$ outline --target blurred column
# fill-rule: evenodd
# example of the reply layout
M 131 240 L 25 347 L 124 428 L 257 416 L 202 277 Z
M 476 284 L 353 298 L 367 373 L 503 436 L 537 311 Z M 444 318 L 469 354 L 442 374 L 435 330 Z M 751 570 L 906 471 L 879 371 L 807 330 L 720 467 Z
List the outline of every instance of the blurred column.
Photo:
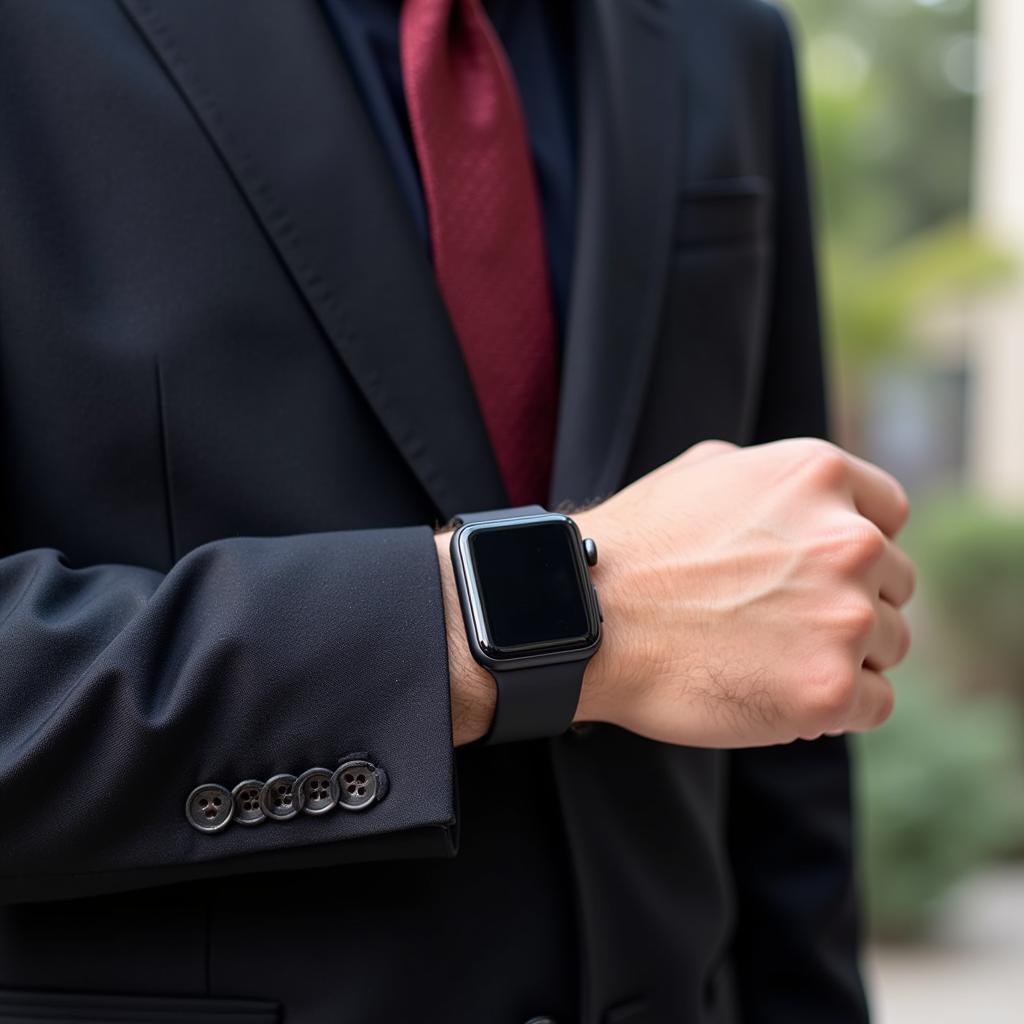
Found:
M 1015 253 L 1024 267 L 1024 0 L 980 0 L 981 88 L 977 112 L 977 137 L 974 202 L 976 219 L 986 235 Z M 986 305 L 972 350 L 972 393 L 969 417 L 969 460 L 974 484 L 989 497 L 1024 508 L 1024 268 L 1016 285 Z

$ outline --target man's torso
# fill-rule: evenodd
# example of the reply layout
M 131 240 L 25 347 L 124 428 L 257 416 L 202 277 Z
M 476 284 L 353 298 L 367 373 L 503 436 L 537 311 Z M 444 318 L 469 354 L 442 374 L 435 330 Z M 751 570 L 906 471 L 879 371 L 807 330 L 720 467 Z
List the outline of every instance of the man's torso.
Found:
M 164 569 L 207 540 L 443 521 L 458 510 L 502 504 L 497 479 L 415 227 L 320 10 L 248 14 L 139 2 L 5 9 L 0 72 L 0 374 L 4 552 L 55 546 L 74 564 L 122 562 Z M 661 747 L 613 729 L 596 728 L 562 740 L 460 755 L 462 847 L 455 861 L 402 862 L 253 876 L 91 900 L 14 908 L 0 913 L 0 988 L 253 997 L 284 1006 L 287 1021 L 524 1020 L 535 1014 L 591 1021 L 732 1021 L 729 969 L 733 898 L 725 836 L 726 758 L 713 752 Z M 773 14 L 753 3 L 649 5 L 581 4 L 577 235 L 565 324 L 563 408 L 552 500 L 589 501 L 710 436 L 748 443 L 756 431 L 773 275 L 778 35 Z M 74 799 L 74 780 L 58 780 L 54 799 Z

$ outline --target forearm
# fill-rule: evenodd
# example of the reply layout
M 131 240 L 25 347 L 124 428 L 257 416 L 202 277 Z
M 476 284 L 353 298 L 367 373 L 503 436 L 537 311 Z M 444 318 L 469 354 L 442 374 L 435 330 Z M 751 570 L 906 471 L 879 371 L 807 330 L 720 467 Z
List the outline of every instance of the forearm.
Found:
M 55 815 L 52 801 L 29 802 L 0 831 L 0 904 L 83 895 L 270 867 L 285 868 L 403 856 L 452 854 L 454 805 L 442 607 L 431 535 L 425 527 L 214 541 L 189 553 L 165 574 L 123 564 L 72 568 L 54 551 L 27 551 L 0 560 L 0 782 L 9 792 L 44 792 L 50 779 L 74 780 L 75 797 Z M 344 809 L 250 829 L 219 819 L 220 832 L 199 834 L 186 814 L 186 798 L 196 786 L 226 786 L 222 807 L 236 783 L 319 767 L 329 771 L 354 751 L 367 751 L 391 781 L 385 798 L 355 815 Z

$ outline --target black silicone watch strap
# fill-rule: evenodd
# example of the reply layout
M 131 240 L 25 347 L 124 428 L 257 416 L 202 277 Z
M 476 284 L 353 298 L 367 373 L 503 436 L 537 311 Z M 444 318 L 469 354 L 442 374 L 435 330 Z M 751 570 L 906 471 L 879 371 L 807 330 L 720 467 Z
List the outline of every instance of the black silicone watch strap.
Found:
M 579 700 L 583 678 L 588 662 L 578 660 L 511 671 L 492 671 L 498 689 L 495 710 L 490 729 L 480 742 L 486 745 L 557 736 L 569 731 Z
M 584 659 L 511 670 L 488 669 L 496 684 L 496 706 L 490 729 L 479 742 L 483 744 L 496 744 L 561 735 L 570 728 L 578 704 L 583 678 L 588 662 Z M 458 515 L 454 520 L 456 526 L 549 514 L 547 510 L 537 504 L 512 508 Z
M 458 515 L 453 521 L 457 526 L 489 521 L 497 521 L 534 515 L 547 515 L 547 510 L 538 505 L 529 505 L 512 508 Z

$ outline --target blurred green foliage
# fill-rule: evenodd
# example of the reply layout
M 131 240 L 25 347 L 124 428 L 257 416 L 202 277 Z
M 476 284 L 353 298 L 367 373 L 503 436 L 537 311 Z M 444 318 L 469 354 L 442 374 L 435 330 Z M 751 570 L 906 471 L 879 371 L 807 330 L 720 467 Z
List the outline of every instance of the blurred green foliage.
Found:
M 823 269 L 832 339 L 846 372 L 900 351 L 909 337 L 914 316 L 930 301 L 975 291 L 1011 270 L 1010 261 L 970 229 L 966 220 L 971 165 L 976 49 L 973 0 L 790 0 L 801 34 L 812 157 L 817 173 L 824 225 Z
M 932 673 L 920 674 L 903 668 L 892 675 L 898 693 L 897 710 L 885 728 L 858 739 L 862 843 L 868 923 L 873 937 L 903 941 L 924 935 L 940 900 L 950 887 L 985 862 L 1019 848 L 1024 839 L 1024 789 L 1020 782 L 1021 733 L 1018 716 L 1008 713 L 1007 700 L 993 696 L 984 701 L 959 699 Z
M 914 316 L 930 305 L 957 295 L 967 295 L 1010 275 L 1015 265 L 1002 251 L 989 244 L 963 220 L 953 219 L 872 256 L 860 253 L 838 238 L 829 245 L 826 264 L 831 285 L 833 334 L 846 370 L 900 353 L 911 335 Z
M 1019 715 L 1024 721 L 1024 517 L 985 507 L 973 501 L 932 502 L 917 529 L 919 573 L 927 580 L 927 595 L 937 626 L 935 643 L 962 691 L 998 691 L 1016 700 Z
M 962 0 L 788 0 L 799 27 L 815 160 L 818 166 L 828 230 L 859 250 L 871 253 L 893 245 L 929 227 L 962 214 L 968 203 L 974 88 L 974 3 Z

